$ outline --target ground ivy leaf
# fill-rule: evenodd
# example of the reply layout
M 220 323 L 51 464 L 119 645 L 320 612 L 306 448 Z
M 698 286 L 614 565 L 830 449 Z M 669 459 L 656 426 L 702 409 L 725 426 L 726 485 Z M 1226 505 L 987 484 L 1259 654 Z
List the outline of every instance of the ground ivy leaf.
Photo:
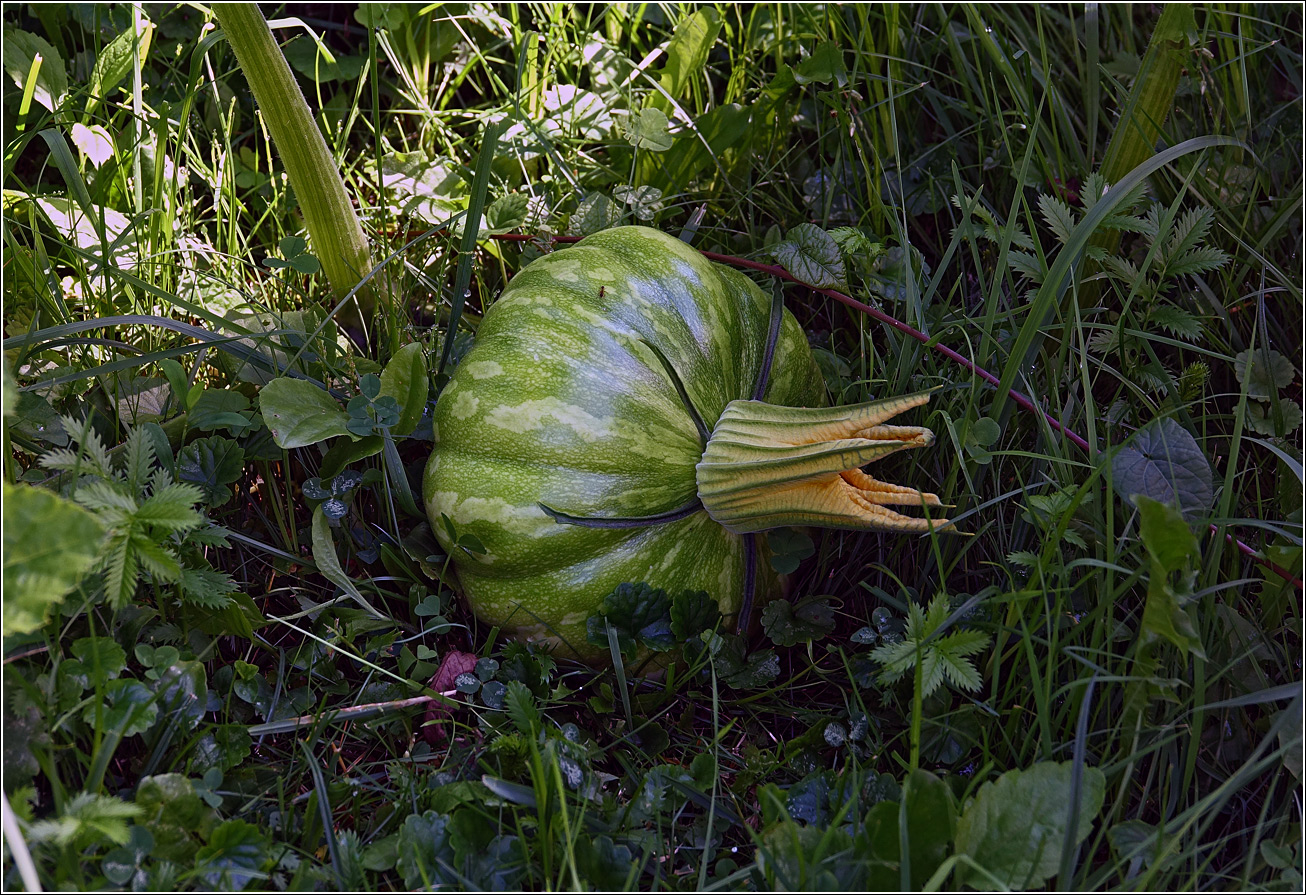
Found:
M 846 273 L 841 253 L 835 240 L 824 230 L 810 223 L 802 223 L 787 232 L 784 240 L 773 248 L 772 252 L 777 261 L 802 283 L 820 289 L 845 288 Z
M 1200 519 L 1209 511 L 1214 495 L 1211 469 L 1205 455 L 1192 435 L 1172 418 L 1157 419 L 1141 428 L 1129 442 L 1119 449 L 1112 460 L 1113 486 L 1117 493 L 1131 502 L 1134 495 L 1140 494 L 1162 503 L 1177 505 L 1189 521 Z
M 213 830 L 206 845 L 200 848 L 195 855 L 196 866 L 208 886 L 224 889 L 242 889 L 251 881 L 261 876 L 260 872 L 268 859 L 269 844 L 265 835 L 253 824 L 237 818 L 225 822 Z
M 969 855 L 996 878 L 996 883 L 1014 889 L 1036 888 L 1058 872 L 1070 814 L 1070 798 L 1075 770 L 1072 763 L 1040 762 L 1025 770 L 1013 770 L 981 786 L 975 798 L 967 804 L 957 824 L 955 853 Z M 1100 769 L 1085 767 L 1082 774 L 1074 845 L 1078 845 L 1089 835 L 1093 821 L 1102 807 L 1106 780 Z M 975 885 L 989 885 L 995 881 L 973 876 Z M 962 864 L 957 865 L 958 876 L 969 877 Z
M 592 616 L 587 620 L 587 642 L 600 647 L 608 645 L 605 620 L 617 633 L 619 647 L 623 655 L 633 656 L 638 643 L 656 651 L 664 651 L 674 647 L 676 639 L 672 632 L 671 601 L 665 591 L 642 583 L 623 583 L 604 598 L 600 607 L 600 614 Z
M 1280 389 L 1289 386 L 1296 375 L 1291 361 L 1275 350 L 1268 351 L 1268 367 L 1265 356 L 1267 352 L 1257 349 L 1246 349 L 1235 355 L 1235 374 L 1239 383 L 1247 385 L 1248 397 L 1261 400 L 1267 400 Z
M 178 477 L 183 482 L 195 485 L 203 492 L 205 502 L 212 507 L 218 507 L 226 503 L 233 495 L 229 486 L 243 476 L 245 452 L 234 440 L 220 436 L 212 436 L 198 439 L 182 448 L 178 460 Z
M 792 528 L 773 529 L 767 533 L 767 544 L 771 551 L 770 561 L 773 568 L 781 574 L 790 574 L 796 570 L 802 561 L 814 554 L 815 547 L 811 538 L 803 531 Z
M 763 611 L 762 620 L 763 628 L 773 643 L 780 646 L 791 646 L 798 643 L 821 639 L 832 631 L 834 626 L 833 612 L 825 598 L 807 599 L 795 606 L 782 599 L 771 601 Z
M 420 815 L 409 814 L 400 830 L 397 845 L 397 868 L 403 877 L 405 888 L 411 891 L 425 890 L 443 883 L 454 885 L 457 881 L 451 877 L 445 867 L 452 865 L 455 859 L 447 828 L 449 819 L 431 809 Z
M 720 620 L 718 602 L 704 591 L 686 591 L 679 592 L 672 600 L 670 609 L 671 627 L 672 633 L 677 640 L 686 640 L 702 632 L 715 630 Z

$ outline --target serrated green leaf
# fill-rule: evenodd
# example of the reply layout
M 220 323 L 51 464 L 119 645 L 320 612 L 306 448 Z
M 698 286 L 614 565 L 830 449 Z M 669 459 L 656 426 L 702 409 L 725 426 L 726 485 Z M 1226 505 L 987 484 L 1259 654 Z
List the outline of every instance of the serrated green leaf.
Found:
M 1054 235 L 1058 242 L 1064 245 L 1070 241 L 1071 235 L 1076 223 L 1074 215 L 1068 205 L 1055 197 L 1047 194 L 1040 194 L 1037 203 L 1042 216 Z
M 220 609 L 229 605 L 232 601 L 230 595 L 238 590 L 234 580 L 228 575 L 213 569 L 182 569 L 179 581 L 182 596 L 185 601 L 209 608 Z
M 846 289 L 846 273 L 842 256 L 838 245 L 830 234 L 813 224 L 803 223 L 788 231 L 784 241 L 772 248 L 772 253 L 780 265 L 801 282 L 814 288 Z
M 617 633 L 619 647 L 623 655 L 633 657 L 639 644 L 657 651 L 666 651 L 676 644 L 671 628 L 671 601 L 666 592 L 643 583 L 622 583 L 603 599 L 599 614 L 587 620 L 587 642 L 605 648 L 608 644 L 605 622 Z
M 673 598 L 670 609 L 671 631 L 675 638 L 682 641 L 706 631 L 715 630 L 721 619 L 718 602 L 704 591 L 682 591 Z
M 429 809 L 421 815 L 411 814 L 405 819 L 398 836 L 396 866 L 404 881 L 405 888 L 411 891 L 457 886 L 458 881 L 451 871 L 455 858 L 448 832 L 448 817 Z
M 158 491 L 142 501 L 133 514 L 134 521 L 159 527 L 171 532 L 182 531 L 196 527 L 203 522 L 203 517 L 193 506 L 203 500 L 203 495 L 199 488 L 189 484 L 173 483 Z
M 795 606 L 782 598 L 767 604 L 762 615 L 762 627 L 771 641 L 780 646 L 791 646 L 798 643 L 820 640 L 834 629 L 834 615 L 827 598 L 807 598 Z
M 520 732 L 529 736 L 533 736 L 540 723 L 539 711 L 535 704 L 533 695 L 525 683 L 518 680 L 508 681 L 504 697 L 504 711 Z
M 1252 430 L 1260 434 L 1285 437 L 1296 431 L 1303 423 L 1303 410 L 1297 402 L 1289 399 L 1282 399 L 1277 403 L 1282 416 L 1282 432 L 1276 422 L 1272 407 L 1253 402 L 1248 406 L 1247 423 Z
M 514 192 L 499 197 L 487 208 L 482 232 L 483 238 L 493 235 L 506 233 L 521 227 L 525 222 L 529 205 L 529 198 L 526 193 Z
M 265 866 L 270 863 L 269 840 L 259 828 L 244 820 L 237 818 L 226 821 L 213 830 L 206 844 L 195 853 L 195 865 L 206 885 L 216 890 L 242 889 L 251 882 L 262 877 Z
M 1260 349 L 1248 349 L 1238 353 L 1235 357 L 1235 373 L 1239 383 L 1246 385 L 1249 398 L 1267 401 L 1280 389 L 1289 386 L 1295 377 L 1295 371 L 1291 362 L 1277 351 L 1271 350 L 1267 352 Z

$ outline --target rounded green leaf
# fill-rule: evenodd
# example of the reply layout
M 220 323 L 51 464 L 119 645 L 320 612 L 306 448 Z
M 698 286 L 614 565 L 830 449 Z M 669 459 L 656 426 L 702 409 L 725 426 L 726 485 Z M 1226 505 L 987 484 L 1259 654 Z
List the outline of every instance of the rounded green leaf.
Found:
M 306 381 L 282 377 L 267 383 L 260 392 L 259 397 L 262 415 L 278 446 L 287 449 L 307 446 L 338 435 L 349 435 L 348 423 L 350 418 L 326 391 Z
M 6 482 L 3 486 L 3 629 L 5 636 L 32 632 L 44 625 L 51 608 L 72 590 L 96 561 L 104 528 L 100 520 L 86 510 L 52 493 L 27 485 L 11 485 Z
M 955 851 L 970 856 L 1002 885 L 1012 889 L 1036 888 L 1059 871 L 1067 828 L 1071 820 L 1071 798 L 1075 768 L 1073 763 L 1041 762 L 1027 769 L 1009 771 L 994 781 L 985 783 L 963 811 L 957 823 Z M 1092 823 L 1104 804 L 1105 776 L 1096 768 L 1084 767 L 1080 783 L 1073 844 L 1078 845 L 1091 833 Z M 968 873 L 960 863 L 957 872 L 975 885 L 985 889 L 993 883 L 989 878 Z

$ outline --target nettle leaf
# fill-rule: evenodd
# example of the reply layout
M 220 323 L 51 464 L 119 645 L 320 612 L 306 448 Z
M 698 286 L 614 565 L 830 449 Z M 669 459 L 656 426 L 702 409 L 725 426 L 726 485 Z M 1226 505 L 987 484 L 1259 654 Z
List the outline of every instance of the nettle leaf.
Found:
M 1059 871 L 1070 818 L 1071 798 L 1075 769 L 1073 763 L 1040 762 L 1025 770 L 1013 770 L 981 786 L 975 798 L 967 804 L 957 823 L 955 853 L 968 855 L 996 879 L 971 874 L 961 863 L 957 865 L 958 882 L 969 881 L 980 886 L 996 884 L 1013 889 L 1037 888 Z M 1098 768 L 1084 767 L 1081 778 L 1073 846 L 1077 846 L 1087 838 L 1104 800 L 1105 777 Z
M 269 382 L 260 390 L 259 398 L 262 415 L 278 446 L 285 449 L 307 446 L 338 435 L 349 435 L 349 416 L 326 391 L 306 381 L 282 377 Z
M 1176 421 L 1170 418 L 1156 419 L 1139 430 L 1132 439 L 1117 452 L 1112 460 L 1113 487 L 1120 496 L 1134 504 L 1133 495 L 1141 494 L 1159 502 L 1178 506 L 1188 520 L 1200 519 L 1208 512 L 1215 495 L 1210 465 L 1193 436 Z
M 838 245 L 830 234 L 813 224 L 805 223 L 793 228 L 786 233 L 785 240 L 773 247 L 772 253 L 780 265 L 784 267 L 799 281 L 818 289 L 845 288 L 846 274 L 843 259 Z
M 607 196 L 597 191 L 587 194 L 579 203 L 576 209 L 571 215 L 568 229 L 570 235 L 587 236 L 617 226 L 622 221 L 622 207 Z
M 481 233 L 485 236 L 506 233 L 522 226 L 526 219 L 529 205 L 529 196 L 524 193 L 514 192 L 499 197 L 487 208 Z
M 791 646 L 798 643 L 820 640 L 834 629 L 834 615 L 829 603 L 830 597 L 816 597 L 804 600 L 795 606 L 782 599 L 774 600 L 765 607 L 762 616 L 762 626 L 771 641 L 780 646 Z
M 633 657 L 640 644 L 658 652 L 671 649 L 677 642 L 671 627 L 671 601 L 665 591 L 642 583 L 623 583 L 603 599 L 599 614 L 591 616 L 587 621 L 587 642 L 603 648 L 609 645 L 605 624 L 610 625 L 617 634 L 618 644 L 623 656 Z
M 745 639 L 737 635 L 723 635 L 712 633 L 705 638 L 709 651 L 713 657 L 719 680 L 731 689 L 761 689 L 780 675 L 780 662 L 774 650 L 768 649 L 747 653 Z
M 773 568 L 781 574 L 789 574 L 795 572 L 801 562 L 815 553 L 815 547 L 811 538 L 802 530 L 791 528 L 780 528 L 767 532 L 767 540 L 771 553 L 770 561 Z
M 1247 386 L 1248 396 L 1255 399 L 1267 400 L 1280 389 L 1289 386 L 1295 377 L 1295 372 L 1291 361 L 1273 349 L 1268 352 L 1268 364 L 1266 358 L 1266 352 L 1256 349 L 1248 349 L 1238 353 L 1235 357 L 1235 372 L 1238 382 Z
M 714 631 L 721 620 L 718 602 L 704 591 L 685 591 L 679 593 L 672 600 L 670 609 L 671 629 L 673 636 L 678 640 L 685 640 L 707 631 Z
M 240 479 L 243 473 L 245 457 L 244 451 L 234 440 L 219 436 L 198 439 L 182 449 L 178 458 L 179 476 L 180 481 L 197 486 L 203 494 L 205 502 L 211 507 L 221 506 L 231 499 L 232 491 L 228 486 Z
M 43 627 L 50 610 L 72 590 L 96 561 L 104 527 L 100 520 L 83 508 L 52 493 L 27 485 L 11 485 L 7 481 L 3 485 L 3 628 L 5 636 L 29 633 Z
M 671 148 L 674 141 L 669 132 L 669 121 L 665 113 L 660 109 L 649 107 L 640 111 L 638 115 L 633 114 L 628 118 L 625 133 L 626 139 L 637 148 L 655 152 L 664 152 Z

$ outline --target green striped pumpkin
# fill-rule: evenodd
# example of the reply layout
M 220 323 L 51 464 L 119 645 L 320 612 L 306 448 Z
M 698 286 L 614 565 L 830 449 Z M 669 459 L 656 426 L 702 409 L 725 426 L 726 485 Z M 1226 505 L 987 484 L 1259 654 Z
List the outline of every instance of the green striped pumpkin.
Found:
M 728 616 L 737 610 L 745 577 L 744 525 L 728 528 L 703 509 L 661 525 L 613 529 L 562 523 L 555 515 L 618 520 L 671 513 L 699 498 L 698 467 L 705 458 L 704 438 L 693 412 L 710 432 L 733 404 L 822 407 L 826 402 L 823 381 L 796 319 L 784 312 L 764 402 L 748 402 L 758 380 L 770 326 L 771 302 L 748 277 L 705 259 L 682 242 L 651 228 L 625 227 L 608 230 L 538 259 L 518 273 L 483 318 L 472 346 L 441 393 L 435 412 L 435 446 L 424 477 L 424 499 L 433 530 L 453 559 L 464 594 L 478 617 L 516 636 L 549 643 L 556 653 L 602 663 L 608 652 L 586 644 L 586 621 L 607 594 L 622 582 L 645 582 L 673 593 L 683 589 L 708 591 Z M 480 542 L 485 553 L 470 553 L 450 542 L 442 517 Z M 759 594 L 776 591 L 777 576 L 764 570 L 758 579 Z

